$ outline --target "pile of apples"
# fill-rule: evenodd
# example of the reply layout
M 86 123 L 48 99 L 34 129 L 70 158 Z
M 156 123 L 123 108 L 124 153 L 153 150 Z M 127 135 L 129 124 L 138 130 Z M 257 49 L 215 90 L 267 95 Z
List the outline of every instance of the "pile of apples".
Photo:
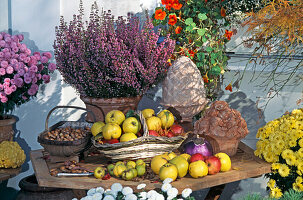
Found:
M 146 123 L 149 131 L 149 135 L 152 136 L 158 136 L 173 137 L 177 136 L 182 135 L 184 134 L 184 130 L 182 126 L 175 124 L 174 125 L 175 119 L 175 118 L 173 114 L 168 110 L 163 110 L 156 115 L 155 116 L 155 111 L 152 109 L 145 109 L 141 112 L 146 120 Z
M 162 181 L 167 178 L 171 178 L 172 180 L 176 180 L 176 178 L 181 178 L 185 176 L 189 173 L 191 177 L 195 178 L 199 178 L 208 175 L 212 175 L 216 174 L 220 172 L 225 172 L 231 170 L 231 159 L 227 154 L 222 152 L 218 153 L 213 156 L 206 157 L 199 153 L 193 154 L 192 156 L 188 154 L 183 154 L 179 155 L 179 156 L 172 152 L 173 153 L 168 153 L 156 156 L 152 158 L 151 163 L 151 168 L 154 173 L 158 175 Z
M 91 132 L 97 142 L 101 144 L 107 143 L 112 144 L 120 142 L 125 142 L 136 139 L 142 135 L 141 129 L 142 125 L 138 117 L 134 116 L 128 117 L 125 116 L 124 113 L 118 110 L 112 110 L 106 114 L 105 118 L 105 122 L 99 121 L 94 123 L 91 128 Z M 141 111 L 146 121 L 150 136 L 159 136 L 172 137 L 182 135 L 184 134 L 184 130 L 181 125 L 174 124 L 175 119 L 172 113 L 168 110 L 163 110 L 156 115 L 153 109 L 148 108 Z
M 126 142 L 131 140 L 138 139 L 137 138 L 141 129 L 141 124 L 137 117 L 133 116 L 126 118 L 123 112 L 122 112 L 118 110 L 113 110 L 109 112 L 108 112 L 105 117 L 105 122 L 101 121 L 96 122 L 92 125 L 91 130 L 91 132 L 97 142 L 101 144 L 107 143 L 112 144 L 120 142 Z
M 135 162 L 136 161 L 126 161 L 128 162 L 119 161 L 114 164 L 110 164 L 106 167 L 109 174 L 109 175 L 113 177 L 114 176 L 118 178 L 123 178 L 121 179 L 129 181 L 137 177 L 143 176 L 146 172 L 146 165 L 144 161 L 140 159 Z M 106 169 L 103 167 L 97 167 L 96 169 L 95 167 L 94 174 L 95 178 L 99 179 L 103 179 L 105 177 L 106 171 L 105 173 Z

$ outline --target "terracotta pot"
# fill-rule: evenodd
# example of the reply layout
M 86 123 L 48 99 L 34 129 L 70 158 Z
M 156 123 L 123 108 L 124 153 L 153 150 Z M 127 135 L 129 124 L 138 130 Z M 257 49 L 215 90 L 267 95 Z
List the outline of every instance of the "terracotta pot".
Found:
M 240 141 L 240 139 L 230 138 L 222 137 L 218 137 L 211 135 L 203 135 L 203 136 L 212 146 L 213 150 L 213 154 L 220 153 L 218 152 L 223 152 L 231 156 L 235 155 L 237 153 L 238 145 Z
M 0 120 L 0 144 L 3 141 L 12 141 L 14 136 L 14 132 L 13 127 L 16 122 L 16 118 L 14 116 L 10 115 L 9 114 L 8 119 Z
M 132 109 L 132 110 L 136 110 L 139 103 L 142 97 L 143 96 L 131 97 L 111 98 L 98 98 L 86 97 L 80 96 L 81 100 L 85 103 L 87 109 L 92 111 L 95 115 L 97 121 L 104 121 L 105 115 L 112 110 L 119 110 L 125 113 L 129 110 Z M 92 117 L 90 113 L 88 113 L 86 119 L 87 122 L 94 122 Z

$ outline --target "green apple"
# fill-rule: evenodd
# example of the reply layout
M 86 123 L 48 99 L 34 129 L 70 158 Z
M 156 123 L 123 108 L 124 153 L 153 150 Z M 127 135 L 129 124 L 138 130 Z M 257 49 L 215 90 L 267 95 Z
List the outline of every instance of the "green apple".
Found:
M 171 160 L 168 162 L 173 164 L 177 167 L 178 171 L 178 177 L 180 178 L 184 177 L 187 173 L 188 171 L 189 165 L 187 161 L 184 157 L 180 156 L 177 156 L 175 157 Z
M 133 179 L 134 177 L 133 170 L 131 169 L 129 169 L 122 172 L 122 179 L 127 180 L 128 181 Z
M 176 180 L 176 179 L 178 175 L 178 170 L 176 166 L 172 164 L 168 163 L 164 164 L 160 169 L 159 174 L 160 179 L 163 181 L 167 178 L 171 178 L 173 181 Z
M 145 166 L 146 165 L 144 161 L 142 159 L 138 159 L 136 162 L 136 166 L 140 165 L 144 165 Z
M 93 136 L 95 136 L 100 133 L 101 133 L 103 128 L 105 125 L 106 124 L 102 121 L 98 121 L 94 123 L 91 128 L 91 132 Z
M 124 162 L 120 161 L 119 161 L 115 163 L 116 167 L 118 165 L 125 165 Z
M 164 129 L 171 127 L 173 125 L 174 121 L 174 117 L 172 113 L 168 110 L 164 110 L 160 112 L 157 116 L 158 117 L 162 120 L 161 121 L 162 128 L 166 128 Z
M 138 122 L 137 118 L 133 117 L 128 117 L 130 118 L 125 119 L 122 125 L 122 130 L 126 133 L 133 133 L 135 134 L 139 132 L 141 127 L 141 125 L 139 121 Z
M 141 165 L 136 166 L 137 174 L 139 176 L 143 176 L 145 174 L 146 170 L 145 166 L 141 164 Z
M 96 169 L 95 167 L 94 174 L 95 178 L 100 179 L 104 177 L 105 175 L 105 169 L 102 167 L 97 167 Z
M 134 175 L 134 178 L 138 176 L 138 172 L 135 168 L 131 168 L 132 171 Z
M 119 165 L 117 165 L 115 166 L 113 171 L 115 176 L 117 177 L 121 177 L 122 173 L 126 170 L 127 170 L 126 166 L 121 164 Z
M 110 175 L 113 176 L 114 176 L 113 170 L 115 166 L 114 164 L 109 164 L 107 167 L 107 169 Z
M 152 109 L 149 108 L 142 110 L 142 113 L 144 117 L 145 119 L 146 117 L 146 119 L 155 115 L 155 111 Z
M 136 168 L 136 162 L 132 161 L 128 161 L 126 165 L 128 167 L 132 168 Z
M 206 176 L 208 173 L 208 168 L 207 164 L 203 161 L 201 160 L 200 160 L 190 163 L 189 168 L 189 173 L 193 178 L 197 178 Z
M 147 118 L 146 123 L 148 127 L 148 130 L 152 130 L 157 131 L 161 129 L 161 127 L 162 123 L 160 118 L 155 116 L 154 116 Z
M 122 122 L 125 120 L 125 116 L 124 113 L 118 110 L 114 110 L 110 111 L 110 112 L 106 114 L 105 121 L 107 123 L 114 123 L 119 125 L 123 123 Z
M 108 123 L 110 124 L 106 124 L 103 128 L 102 134 L 103 134 L 104 139 L 108 140 L 113 139 L 118 139 L 121 135 L 122 131 L 119 125 L 114 123 Z

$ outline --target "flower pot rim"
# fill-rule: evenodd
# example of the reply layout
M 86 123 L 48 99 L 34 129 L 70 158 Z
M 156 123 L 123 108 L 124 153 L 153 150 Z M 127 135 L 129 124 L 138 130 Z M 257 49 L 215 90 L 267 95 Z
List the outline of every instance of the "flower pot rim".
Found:
M 10 125 L 16 123 L 16 121 L 17 121 L 15 116 L 13 115 L 5 115 L 8 116 L 8 117 L 9 118 L 0 120 L 0 126 L 5 126 Z
M 83 99 L 89 99 L 94 100 L 103 99 L 104 101 L 109 100 L 118 99 L 116 100 L 127 99 L 131 99 L 138 98 L 136 99 L 142 98 L 143 95 L 140 95 L 132 97 L 116 97 L 110 98 L 94 97 L 80 95 L 80 98 Z

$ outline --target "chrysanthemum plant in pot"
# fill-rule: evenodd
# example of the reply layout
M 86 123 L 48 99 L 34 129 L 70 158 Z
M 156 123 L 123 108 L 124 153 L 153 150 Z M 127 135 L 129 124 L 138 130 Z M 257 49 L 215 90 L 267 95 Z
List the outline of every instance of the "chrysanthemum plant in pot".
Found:
M 56 65 L 53 63 L 48 63 L 52 56 L 51 52 L 45 52 L 41 54 L 37 52 L 32 53 L 30 49 L 25 44 L 21 43 L 24 38 L 23 34 L 15 35 L 11 35 L 2 31 L 0 34 L 0 142 L 6 140 L 13 140 L 13 126 L 16 121 L 15 117 L 11 114 L 15 107 L 27 102 L 33 97 L 35 97 L 41 84 L 45 84 L 50 82 L 50 74 L 56 69 Z
M 116 21 L 110 11 L 100 13 L 96 3 L 92 5 L 91 13 L 88 22 L 84 23 L 83 20 L 84 16 L 82 4 L 80 2 L 80 13 L 74 16 L 73 20 L 68 25 L 61 16 L 60 26 L 56 28 L 56 39 L 54 45 L 56 59 L 58 68 L 62 75 L 65 82 L 75 88 L 88 109 L 93 110 L 98 120 L 103 120 L 103 115 L 113 109 L 117 109 L 125 111 L 131 108 L 135 109 L 143 94 L 151 87 L 158 82 L 164 77 L 169 66 L 167 62 L 171 55 L 175 46 L 175 42 L 167 36 L 161 44 L 157 44 L 160 33 L 153 30 L 153 25 L 148 17 L 142 29 L 140 26 L 140 22 L 138 18 L 130 15 L 126 19 L 120 16 Z M 86 121 L 93 121 L 89 114 Z

